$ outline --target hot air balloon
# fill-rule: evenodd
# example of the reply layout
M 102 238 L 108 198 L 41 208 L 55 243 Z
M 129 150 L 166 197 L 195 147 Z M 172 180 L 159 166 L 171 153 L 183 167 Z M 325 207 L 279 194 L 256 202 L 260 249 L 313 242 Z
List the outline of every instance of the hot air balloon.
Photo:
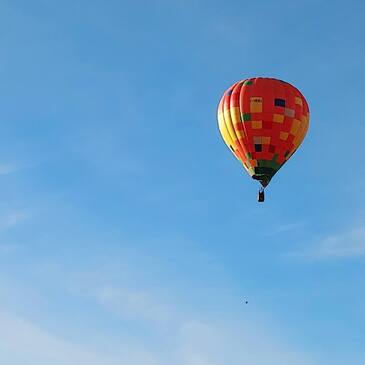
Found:
M 299 90 L 287 82 L 278 79 L 257 77 L 239 81 L 232 86 L 223 94 L 218 107 L 218 121 L 219 129 L 224 141 L 252 178 L 258 181 L 261 185 L 257 201 L 264 201 L 264 189 L 270 182 L 272 178 L 277 172 L 293 154 L 301 144 L 307 132 L 309 124 L 309 108 L 306 100 Z

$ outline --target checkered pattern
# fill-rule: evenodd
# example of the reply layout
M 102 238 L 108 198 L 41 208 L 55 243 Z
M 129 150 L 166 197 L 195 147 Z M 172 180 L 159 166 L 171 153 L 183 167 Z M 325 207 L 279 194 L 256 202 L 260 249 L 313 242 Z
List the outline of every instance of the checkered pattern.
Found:
M 304 97 L 295 87 L 283 81 L 270 78 L 250 78 L 236 83 L 225 92 L 220 101 L 218 108 L 218 121 L 221 134 L 225 142 L 253 178 L 260 181 L 263 186 L 267 186 L 273 176 L 297 149 L 305 137 L 309 124 L 309 107 Z

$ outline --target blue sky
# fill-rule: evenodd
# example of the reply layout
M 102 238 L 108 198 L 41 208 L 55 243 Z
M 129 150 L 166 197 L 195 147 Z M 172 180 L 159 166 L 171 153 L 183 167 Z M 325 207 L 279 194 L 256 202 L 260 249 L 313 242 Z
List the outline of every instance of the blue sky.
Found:
M 365 5 L 360 1 L 263 1 L 259 2 L 202 0 L 110 1 L 16 1 L 3 0 L 0 4 L 1 133 L 0 142 L 0 362 L 9 365 L 86 365 L 219 365 L 223 364 L 322 365 L 365 362 L 364 337 L 365 214 L 364 207 L 365 170 L 362 160 L 365 129 L 362 115 L 365 53 L 363 47 Z M 283 79 L 297 86 L 307 98 L 311 111 L 310 130 L 301 148 L 270 183 L 265 204 L 256 204 L 257 184 L 249 178 L 221 140 L 216 121 L 216 106 L 223 91 L 237 80 L 254 76 L 269 76 Z

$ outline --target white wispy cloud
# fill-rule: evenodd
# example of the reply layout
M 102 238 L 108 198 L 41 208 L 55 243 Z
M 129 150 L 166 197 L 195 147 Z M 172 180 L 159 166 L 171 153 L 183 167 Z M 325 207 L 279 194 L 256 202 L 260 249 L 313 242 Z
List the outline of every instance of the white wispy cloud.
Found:
M 335 234 L 328 235 L 316 240 L 312 245 L 306 245 L 305 248 L 289 254 L 290 256 L 301 257 L 307 259 L 341 259 L 361 257 L 365 257 L 365 225 L 363 226 L 356 226 L 346 231 Z
M 19 162 L 1 162 L 0 160 L 0 176 L 3 176 L 13 174 L 28 168 L 31 168 L 37 165 L 39 163 Z
M 23 210 L 12 210 L 0 213 L 0 233 L 17 226 L 18 225 L 31 217 L 31 214 Z M 8 254 L 17 251 L 17 244 L 12 242 L 7 242 L 0 241 L 0 254 Z
M 139 283 L 139 290 L 133 290 L 125 281 L 124 285 L 111 284 L 99 286 L 98 282 L 93 289 L 87 284 L 87 289 L 78 293 L 87 296 L 101 305 L 110 316 L 115 317 L 117 323 L 123 327 L 124 320 L 141 323 L 148 333 L 154 333 L 155 339 L 161 344 L 169 344 L 162 352 L 158 349 L 150 351 L 148 358 L 159 365 L 167 365 L 173 363 L 177 365 L 220 365 L 228 363 L 232 365 L 240 365 L 245 362 L 254 365 L 281 365 L 285 364 L 310 365 L 318 364 L 309 355 L 296 349 L 285 336 L 281 334 L 269 323 L 262 319 L 257 324 L 257 313 L 253 315 L 256 319 L 236 319 L 232 322 L 232 310 L 227 310 L 227 318 L 219 318 L 186 308 L 183 304 L 175 303 L 174 307 L 167 297 L 162 296 L 158 291 L 152 290 L 147 284 L 145 288 Z M 146 344 L 143 339 L 139 345 L 134 343 L 134 353 L 145 350 Z M 123 277 L 127 276 L 132 282 L 135 278 L 133 272 L 127 275 L 125 271 Z M 128 363 L 138 365 L 146 365 L 142 362 L 133 362 L 132 357 Z M 107 282 L 108 279 L 98 277 L 99 281 Z M 81 288 L 84 281 L 79 284 Z M 172 290 L 169 295 L 174 295 Z
M 11 210 L 13 211 L 9 211 L 2 213 L 4 214 L 0 214 L 0 230 L 4 230 L 12 227 L 17 225 L 30 217 L 30 213 L 20 210 Z
M 273 228 L 269 234 L 271 235 L 282 234 L 280 233 L 285 233 L 303 228 L 306 224 L 305 222 L 295 222 L 291 223 L 287 223 L 281 224 Z
M 363 227 L 357 227 L 345 232 L 335 235 L 328 236 L 322 239 L 318 244 L 316 248 L 312 252 L 312 256 L 320 258 L 345 258 L 354 257 L 365 256 L 365 226 Z
M 240 365 L 245 362 L 254 365 L 280 365 L 285 364 L 310 365 L 316 364 L 306 354 L 292 350 L 278 340 L 276 334 L 269 330 L 265 332 L 251 324 L 227 325 L 218 321 L 209 322 L 192 319 L 178 325 L 175 329 L 173 345 L 171 346 L 171 338 L 161 339 L 161 342 L 170 343 L 169 347 L 162 351 L 157 349 L 147 350 L 143 341 L 138 345 L 132 341 L 125 340 L 112 350 L 78 343 L 60 337 L 26 319 L 14 316 L 4 312 L 0 312 L 0 362 L 9 365 L 50 365 L 77 365 L 81 364 L 100 365 L 118 365 L 122 364 L 137 365 L 168 365 L 172 363 L 179 365 L 221 365 L 225 364 Z M 110 342 L 116 342 L 112 338 Z
M 63 364 L 75 365 L 80 364 L 90 364 L 95 365 L 108 364 L 96 354 L 60 339 L 37 326 L 27 320 L 16 317 L 4 312 L 0 312 L 0 359 L 2 363 L 10 365 L 31 364 Z
M 5 312 L 0 312 L 0 363 L 10 365 L 22 365 L 26 364 L 31 365 L 78 365 L 82 364 L 95 365 L 118 365 L 122 364 L 139 365 L 156 365 L 158 364 L 148 352 L 141 347 L 138 351 L 127 346 L 122 346 L 122 351 L 117 350 L 111 354 L 95 349 L 95 346 L 80 344 L 64 339 L 51 333 L 47 330 L 26 319 L 15 316 Z
M 181 329 L 180 334 L 181 338 L 180 359 L 182 365 L 217 365 L 226 364 L 279 365 L 287 364 L 306 365 L 316 364 L 308 355 L 292 349 L 282 342 L 273 329 L 268 327 L 262 328 L 248 321 L 244 323 L 240 322 L 228 325 L 219 321 L 213 321 L 209 323 L 196 320 L 185 322 Z
M 8 164 L 1 164 L 0 162 L 0 175 L 6 175 L 14 173 L 22 169 L 23 168 L 21 165 L 6 163 Z
M 277 328 L 263 318 L 258 321 L 258 312 L 244 319 L 238 312 L 239 308 L 227 308 L 227 314 L 218 318 L 213 314 L 209 314 L 201 307 L 195 309 L 174 299 L 179 288 L 167 280 L 164 284 L 164 294 L 152 284 L 150 276 L 154 274 L 156 264 L 162 270 L 161 263 L 146 265 L 146 259 L 138 257 L 137 261 L 144 262 L 144 272 L 149 273 L 139 276 L 140 269 L 135 267 L 135 261 L 125 257 L 120 262 L 119 268 L 115 268 L 114 261 L 88 266 L 84 272 L 69 273 L 68 269 L 58 266 L 47 270 L 47 279 L 59 286 L 72 284 L 69 297 L 63 299 L 62 305 L 71 307 L 81 300 L 84 305 L 99 306 L 100 321 L 104 318 L 113 323 L 120 335 L 108 330 L 99 331 L 92 318 L 85 320 L 82 339 L 77 340 L 74 335 L 73 318 L 54 313 L 63 324 L 62 335 L 50 325 L 45 322 L 39 323 L 11 312 L 10 305 L 5 310 L 0 302 L 0 363 L 8 365 L 77 365 L 81 364 L 98 365 L 118 365 L 122 364 L 135 365 L 221 365 L 225 364 L 238 365 L 246 364 L 255 365 L 281 365 L 285 364 L 308 365 L 317 364 L 308 353 L 297 351 L 287 335 L 278 332 Z M 49 293 L 42 293 L 45 297 L 49 299 Z M 200 288 L 191 288 L 193 293 Z M 71 280 L 63 281 L 68 276 Z M 102 341 L 94 340 L 102 337 Z
M 146 290 L 133 290 L 125 288 L 108 286 L 97 289 L 95 296 L 98 302 L 118 316 L 124 319 L 156 321 L 157 322 L 166 321 L 172 318 L 173 314 L 173 310 L 171 306 L 156 300 L 157 299 Z

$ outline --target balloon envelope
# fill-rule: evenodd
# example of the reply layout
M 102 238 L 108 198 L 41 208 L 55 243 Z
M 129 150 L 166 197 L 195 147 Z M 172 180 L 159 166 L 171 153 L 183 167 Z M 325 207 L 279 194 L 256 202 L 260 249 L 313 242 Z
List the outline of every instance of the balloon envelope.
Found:
M 244 167 L 253 179 L 258 180 L 265 188 L 274 175 L 293 154 L 302 142 L 308 129 L 309 123 L 309 108 L 306 100 L 299 90 L 290 84 L 281 80 L 260 77 L 246 79 L 236 83 L 223 94 L 218 107 L 218 121 L 219 129 L 224 141 L 234 154 L 242 163 Z

